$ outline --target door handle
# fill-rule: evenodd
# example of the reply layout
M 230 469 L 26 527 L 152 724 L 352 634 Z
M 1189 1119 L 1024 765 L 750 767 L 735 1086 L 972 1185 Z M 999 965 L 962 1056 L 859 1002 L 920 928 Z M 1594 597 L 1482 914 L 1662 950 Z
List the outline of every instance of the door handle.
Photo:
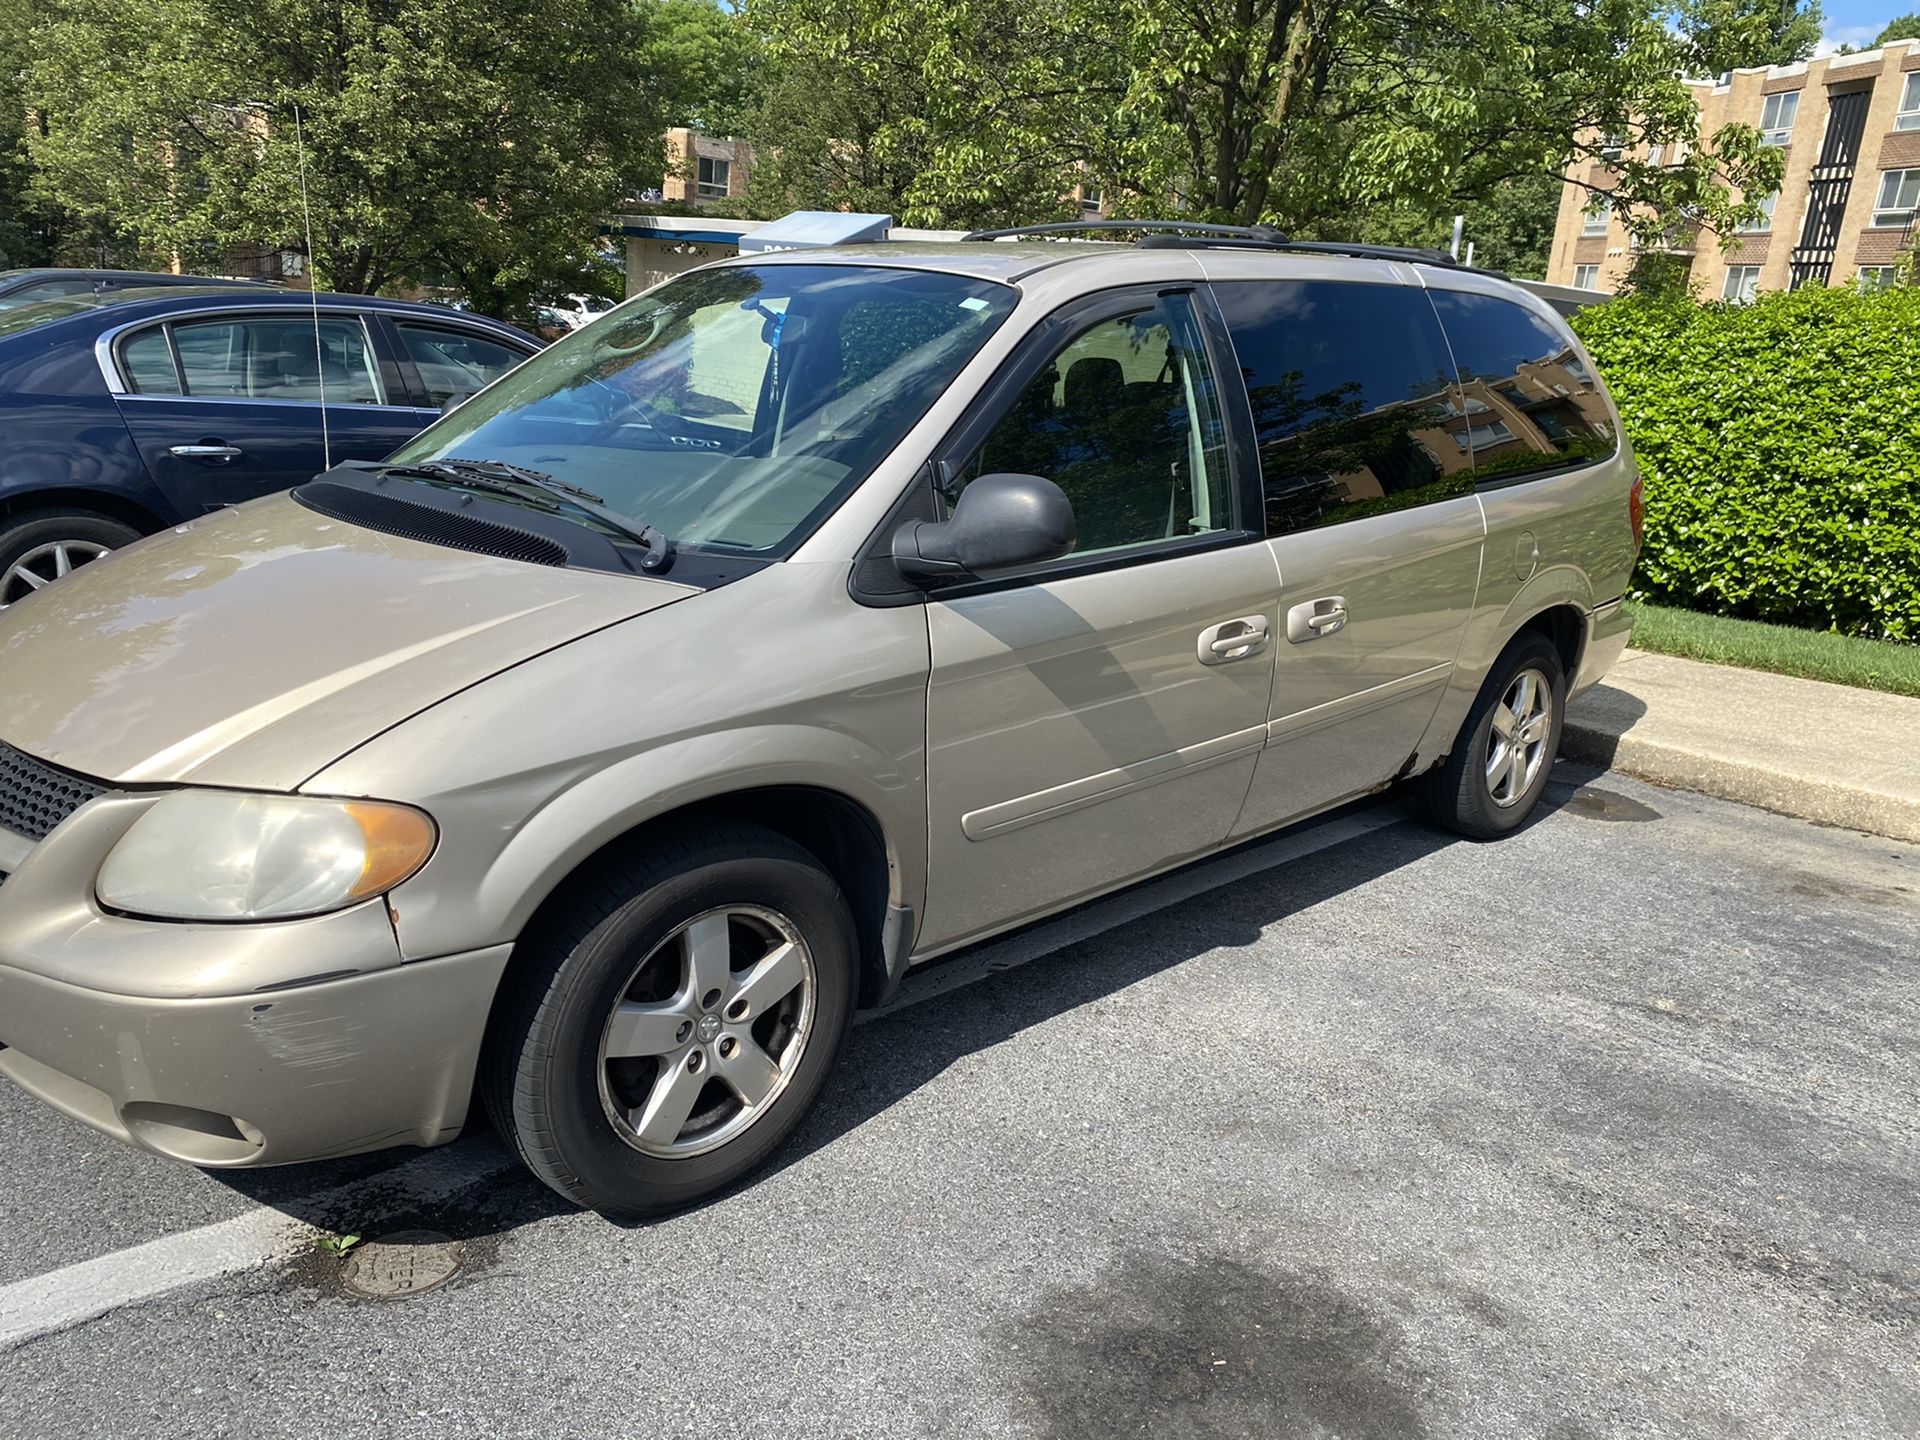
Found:
M 1331 634 L 1344 627 L 1349 617 L 1344 596 L 1331 596 L 1318 598 L 1292 606 L 1287 613 L 1287 632 L 1290 643 L 1301 643 Z
M 215 462 L 224 462 L 239 458 L 244 453 L 239 447 L 218 443 L 201 443 L 197 444 L 180 444 L 169 447 L 168 452 L 173 457 L 185 459 Z
M 1198 638 L 1198 660 L 1205 665 L 1217 665 L 1248 657 L 1264 649 L 1270 638 L 1269 624 L 1266 615 L 1254 615 L 1219 623 L 1202 631 Z

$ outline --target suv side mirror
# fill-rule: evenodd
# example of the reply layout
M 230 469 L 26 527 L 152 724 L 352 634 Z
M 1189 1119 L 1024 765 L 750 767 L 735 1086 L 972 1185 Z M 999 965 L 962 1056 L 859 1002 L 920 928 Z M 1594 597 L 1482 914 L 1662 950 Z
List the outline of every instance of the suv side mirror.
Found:
M 892 553 L 897 568 L 910 580 L 927 584 L 973 576 L 985 577 L 1064 556 L 1074 548 L 1077 530 L 1071 503 L 1062 489 L 1051 481 L 1034 475 L 1003 473 L 979 476 L 965 487 L 949 521 L 916 521 L 902 525 L 892 539 Z

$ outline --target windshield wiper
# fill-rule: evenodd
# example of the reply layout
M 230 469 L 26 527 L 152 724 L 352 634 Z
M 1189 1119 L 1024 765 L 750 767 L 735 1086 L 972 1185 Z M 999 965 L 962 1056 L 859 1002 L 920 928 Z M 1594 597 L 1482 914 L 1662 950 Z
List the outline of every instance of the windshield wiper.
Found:
M 414 463 L 376 466 L 377 472 L 437 480 L 525 500 L 541 499 L 540 508 L 559 515 L 564 509 L 547 497 L 558 497 L 566 505 L 586 513 L 625 538 L 643 547 L 640 568 L 649 572 L 664 572 L 672 563 L 674 552 L 671 540 L 656 527 L 609 508 L 601 496 L 539 470 L 499 461 L 452 458 Z

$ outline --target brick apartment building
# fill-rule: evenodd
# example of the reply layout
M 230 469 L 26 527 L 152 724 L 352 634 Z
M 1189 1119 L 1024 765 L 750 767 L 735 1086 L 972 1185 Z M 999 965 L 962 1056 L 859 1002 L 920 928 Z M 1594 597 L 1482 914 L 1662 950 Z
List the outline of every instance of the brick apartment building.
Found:
M 1898 259 L 1914 242 L 1915 211 L 1920 202 L 1920 41 L 1900 41 L 1873 52 L 1823 58 L 1788 66 L 1736 70 L 1719 81 L 1693 84 L 1703 136 L 1735 120 L 1753 125 L 1785 152 L 1785 177 L 1762 222 L 1742 229 L 1727 248 L 1708 230 L 1680 240 L 1673 253 L 1691 259 L 1691 280 L 1705 296 L 1743 300 L 1759 292 L 1808 284 L 1893 283 Z M 1622 284 L 1633 258 L 1626 229 L 1609 210 L 1589 214 L 1590 192 L 1572 183 L 1562 191 L 1546 279 L 1554 283 L 1611 291 Z M 1609 185 L 1610 167 L 1595 159 L 1581 178 L 1602 189 Z M 1650 151 L 1642 157 L 1659 164 L 1661 156 Z

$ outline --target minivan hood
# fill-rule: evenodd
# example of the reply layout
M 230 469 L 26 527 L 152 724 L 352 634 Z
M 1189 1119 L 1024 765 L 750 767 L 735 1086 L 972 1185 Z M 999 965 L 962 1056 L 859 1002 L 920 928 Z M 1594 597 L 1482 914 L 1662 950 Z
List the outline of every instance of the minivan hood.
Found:
M 0 741 L 71 771 L 116 783 L 192 783 L 289 790 L 365 740 L 468 685 L 592 631 L 700 592 L 671 582 L 511 561 L 391 536 L 319 515 L 283 495 L 207 517 L 116 553 L 0 613 Z

